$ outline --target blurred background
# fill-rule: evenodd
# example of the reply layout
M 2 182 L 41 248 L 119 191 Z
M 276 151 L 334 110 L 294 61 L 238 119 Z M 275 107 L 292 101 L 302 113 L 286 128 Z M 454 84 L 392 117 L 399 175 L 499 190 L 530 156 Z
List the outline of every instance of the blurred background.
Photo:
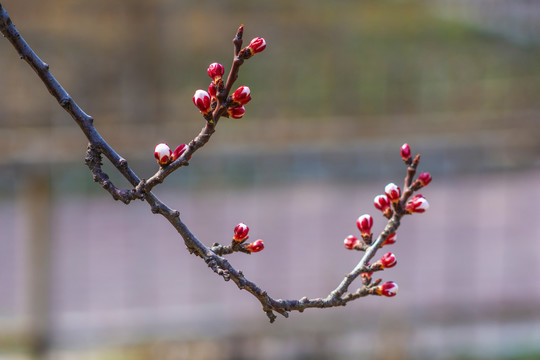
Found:
M 367 1 L 157 0 L 1 0 L 18 29 L 73 98 L 95 121 L 96 127 L 142 178 L 149 178 L 158 168 L 152 152 L 159 141 L 174 146 L 190 141 L 204 124 L 191 99 L 195 89 L 208 87 L 207 65 L 216 61 L 229 68 L 232 57 L 232 39 L 239 24 L 245 24 L 245 39 L 264 36 L 269 47 L 243 65 L 237 85 L 249 85 L 253 97 L 242 120 L 223 119 L 210 143 L 195 155 L 190 165 L 169 177 L 154 193 L 181 214 L 183 220 L 204 244 L 231 241 L 233 227 L 241 220 L 250 226 L 252 239 L 263 238 L 267 247 L 261 254 L 231 254 L 230 261 L 275 298 L 325 297 L 357 263 L 361 254 L 343 249 L 343 238 L 356 232 L 355 219 L 364 212 L 375 216 L 375 233 L 385 225 L 371 201 L 390 182 L 401 184 L 405 171 L 398 150 L 405 141 L 423 158 L 419 170 L 431 172 L 435 181 L 422 192 L 432 205 L 428 212 L 405 218 L 392 249 L 400 264 L 379 275 L 400 285 L 399 295 L 393 298 L 366 297 L 339 309 L 308 310 L 270 324 L 256 299 L 212 273 L 200 259 L 188 254 L 180 237 L 162 217 L 152 215 L 146 203 L 120 204 L 94 183 L 83 162 L 87 141 L 76 125 L 50 95 L 34 73 L 5 39 L 0 44 L 0 359 L 134 359 L 540 359 L 540 228 L 538 221 L 540 170 L 540 2 L 523 0 Z M 128 187 L 106 163 L 115 184 Z

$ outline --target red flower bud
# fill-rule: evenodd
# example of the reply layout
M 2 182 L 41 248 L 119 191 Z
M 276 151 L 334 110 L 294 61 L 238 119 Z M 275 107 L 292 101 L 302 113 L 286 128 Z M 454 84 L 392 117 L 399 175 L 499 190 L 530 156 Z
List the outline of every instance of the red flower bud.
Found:
M 345 248 L 352 250 L 356 247 L 355 246 L 360 244 L 360 242 L 357 237 L 356 237 L 353 235 L 349 235 L 344 241 Z
M 394 244 L 396 241 L 397 236 L 396 233 L 393 233 L 389 235 L 388 236 L 384 242 L 383 242 L 381 246 L 390 245 Z
M 165 143 L 161 143 L 157 145 L 156 146 L 154 155 L 160 165 L 167 165 L 171 160 L 171 150 L 167 144 Z
M 373 225 L 373 221 L 372 217 L 368 214 L 364 214 L 358 218 L 356 224 L 362 235 L 367 235 L 371 234 L 371 229 Z
M 393 203 L 397 203 L 398 202 L 401 195 L 401 191 L 399 187 L 393 183 L 389 183 L 385 188 L 385 193 L 390 201 Z
M 381 258 L 377 263 L 381 265 L 384 268 L 390 268 L 396 265 L 397 264 L 397 260 L 395 255 L 392 253 L 389 252 L 384 255 Z
M 427 172 L 423 172 L 418 176 L 418 180 L 422 186 L 427 186 L 432 180 L 432 179 L 431 175 Z
M 396 295 L 398 290 L 398 286 L 395 282 L 389 281 L 377 287 L 376 290 L 377 294 L 389 297 L 392 297 Z
M 208 92 L 211 97 L 214 98 L 217 96 L 217 89 L 216 85 L 212 82 L 211 82 L 208 89 Z
M 251 99 L 250 91 L 249 87 L 245 86 L 241 86 L 232 94 L 232 98 L 234 102 L 241 104 L 239 105 L 244 105 L 248 103 Z
M 213 82 L 215 82 L 222 78 L 222 77 L 224 73 L 224 66 L 216 62 L 211 64 L 210 64 L 207 70 L 207 74 L 212 78 Z
M 262 240 L 260 239 L 254 242 L 247 245 L 246 248 L 248 250 L 253 253 L 254 252 L 258 252 L 263 250 L 264 248 L 264 244 Z
M 235 106 L 237 107 L 232 107 L 227 109 L 227 114 L 228 112 L 229 117 L 236 119 L 241 119 L 245 112 L 245 110 L 244 106 Z
M 240 242 L 244 241 L 248 238 L 249 228 L 246 224 L 242 223 L 239 223 L 234 229 L 234 234 L 233 241 Z
M 250 43 L 247 48 L 250 52 L 250 56 L 252 56 L 257 53 L 262 52 L 266 47 L 266 42 L 264 38 L 258 37 L 253 39 L 252 39 Z
M 407 162 L 411 159 L 411 151 L 410 146 L 406 143 L 401 146 L 401 156 L 404 161 Z
M 208 114 L 211 110 L 211 100 L 210 95 L 206 91 L 198 89 L 195 93 L 193 97 L 193 102 L 197 107 L 200 111 L 200 112 L 204 114 Z
M 188 148 L 189 147 L 185 144 L 181 144 L 176 148 L 172 154 L 171 159 L 173 161 L 174 161 L 182 156 Z M 190 156 L 188 160 L 191 159 L 191 156 Z
M 421 194 L 417 194 L 407 202 L 405 209 L 409 214 L 411 214 L 415 212 L 418 213 L 422 213 L 429 209 L 429 204 L 427 200 Z
M 391 208 L 390 207 L 390 201 L 386 195 L 377 195 L 374 199 L 374 205 L 376 208 L 384 213 Z

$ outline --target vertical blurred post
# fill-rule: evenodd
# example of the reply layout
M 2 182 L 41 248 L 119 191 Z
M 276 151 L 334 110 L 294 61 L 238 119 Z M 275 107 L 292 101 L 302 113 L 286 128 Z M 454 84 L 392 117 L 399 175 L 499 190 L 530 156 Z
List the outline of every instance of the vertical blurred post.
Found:
M 25 276 L 26 286 L 25 293 L 26 319 L 29 349 L 32 359 L 45 359 L 50 346 L 50 305 L 51 271 L 51 247 L 52 243 L 51 230 L 51 185 L 50 172 L 49 167 L 35 171 L 26 172 L 22 187 L 20 197 L 23 220 L 25 227 L 24 239 L 26 253 L 24 257 Z

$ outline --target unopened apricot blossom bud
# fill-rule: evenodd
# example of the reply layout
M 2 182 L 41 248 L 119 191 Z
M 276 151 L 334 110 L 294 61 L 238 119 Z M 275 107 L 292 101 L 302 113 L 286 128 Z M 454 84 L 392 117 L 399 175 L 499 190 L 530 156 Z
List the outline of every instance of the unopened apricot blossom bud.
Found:
M 389 252 L 384 255 L 381 258 L 376 264 L 380 265 L 383 268 L 390 268 L 396 265 L 397 263 L 397 261 L 396 257 L 393 253 Z
M 382 211 L 384 216 L 388 218 L 392 216 L 393 212 L 390 201 L 386 195 L 377 195 L 374 199 L 374 205 L 378 210 Z
M 389 297 L 392 297 L 396 295 L 398 290 L 398 286 L 395 282 L 391 281 L 389 281 L 377 287 L 376 290 L 377 294 Z
M 411 151 L 410 146 L 406 143 L 401 146 L 401 155 L 402 159 L 406 162 L 409 162 L 411 159 Z
M 390 245 L 395 244 L 397 236 L 396 233 L 393 233 L 389 235 L 388 236 L 384 241 L 381 246 Z
M 224 66 L 216 62 L 211 64 L 210 64 L 207 70 L 207 74 L 211 77 L 214 83 L 221 79 L 224 73 Z
M 211 98 L 215 98 L 217 95 L 217 89 L 216 85 L 212 82 L 211 82 L 208 89 L 208 92 L 211 97 Z
M 237 107 L 232 107 L 227 109 L 227 112 L 230 118 L 238 119 L 242 118 L 245 113 L 245 107 L 243 106 L 235 106 Z
M 385 188 L 385 193 L 388 198 L 392 203 L 396 203 L 398 202 L 401 195 L 401 191 L 399 187 L 395 184 L 393 183 L 389 183 Z
M 418 176 L 418 180 L 422 186 L 427 186 L 432 180 L 431 174 L 427 172 L 423 172 Z
M 244 105 L 248 103 L 251 99 L 250 91 L 249 87 L 245 86 L 240 86 L 232 95 L 232 100 L 237 103 L 241 105 Z
M 249 228 L 246 224 L 242 223 L 239 223 L 234 229 L 234 234 L 233 241 L 239 242 L 243 242 L 244 241 L 248 238 Z
M 371 234 L 371 229 L 373 225 L 373 218 L 368 214 L 364 214 L 358 218 L 356 224 L 362 235 L 367 235 Z
M 352 250 L 358 245 L 360 245 L 360 241 L 359 240 L 356 236 L 352 235 L 349 235 L 344 241 L 344 245 L 346 249 Z
M 160 165 L 167 165 L 171 160 L 171 154 L 172 154 L 171 150 L 167 144 L 165 143 L 161 143 L 157 145 L 156 146 L 154 155 Z
M 206 115 L 207 114 L 211 111 L 211 100 L 210 95 L 205 91 L 200 89 L 195 92 L 195 93 L 193 97 L 193 103 L 195 104 L 202 114 Z
M 377 195 L 374 199 L 374 205 L 375 207 L 383 212 L 387 209 L 390 208 L 390 202 L 387 196 L 385 195 Z
M 409 214 L 416 213 L 422 213 L 429 209 L 429 204 L 427 200 L 421 194 L 417 194 L 406 203 L 405 209 Z
M 247 245 L 246 248 L 248 250 L 253 253 L 254 252 L 258 252 L 263 250 L 264 248 L 264 244 L 262 240 L 260 239 L 259 239 L 254 242 Z
M 250 43 L 247 48 L 250 53 L 250 57 L 257 53 L 262 52 L 266 47 L 266 41 L 261 37 L 257 37 L 253 39 L 252 39 Z
M 173 161 L 174 161 L 182 156 L 188 148 L 189 147 L 185 144 L 181 144 L 176 148 L 172 154 L 171 159 Z M 191 156 L 189 156 L 188 160 L 191 159 Z

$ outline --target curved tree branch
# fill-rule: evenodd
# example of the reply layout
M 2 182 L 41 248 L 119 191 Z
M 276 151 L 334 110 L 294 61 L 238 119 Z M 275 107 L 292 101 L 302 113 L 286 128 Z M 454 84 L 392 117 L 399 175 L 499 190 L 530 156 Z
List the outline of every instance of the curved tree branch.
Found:
M 326 308 L 346 305 L 349 302 L 368 295 L 381 295 L 380 279 L 372 282 L 371 275 L 365 275 L 382 269 L 381 264 L 369 265 L 377 251 L 398 228 L 402 217 L 413 212 L 407 207 L 410 196 L 423 185 L 413 181 L 419 160 L 418 156 L 413 160 L 404 158 L 408 167 L 404 185 L 404 190 L 400 197 L 384 215 L 388 217 L 387 225 L 372 244 L 371 235 L 362 234 L 364 242 L 360 241 L 354 246 L 356 250 L 366 251 L 353 270 L 345 276 L 339 285 L 324 298 L 309 299 L 305 297 L 297 300 L 274 299 L 256 284 L 246 278 L 242 272 L 234 268 L 223 256 L 235 252 L 251 253 L 248 247 L 240 242 L 225 246 L 216 243 L 211 247 L 207 247 L 195 237 L 181 220 L 179 211 L 171 209 L 151 192 L 153 188 L 164 181 L 166 177 L 179 168 L 186 165 L 193 154 L 207 143 L 216 130 L 216 126 L 221 116 L 227 116 L 226 112 L 231 103 L 229 94 L 236 79 L 241 66 L 253 53 L 242 48 L 243 25 L 239 28 L 233 40 L 234 50 L 233 63 L 225 84 L 221 80 L 218 84 L 217 100 L 212 112 L 205 115 L 206 123 L 202 130 L 188 145 L 187 150 L 170 164 L 163 166 L 151 177 L 147 180 L 140 179 L 121 156 L 108 144 L 93 125 L 93 118 L 84 112 L 64 89 L 51 73 L 48 65 L 39 58 L 22 37 L 13 24 L 8 14 L 0 3 L 0 31 L 11 43 L 21 58 L 25 60 L 37 74 L 51 94 L 79 126 L 89 141 L 85 161 L 95 180 L 115 199 L 127 204 L 136 199 L 144 200 L 150 205 L 151 211 L 166 218 L 181 236 L 190 252 L 202 258 L 211 269 L 227 281 L 232 280 L 239 289 L 246 290 L 258 299 L 271 322 L 276 319 L 275 312 L 287 317 L 290 311 L 303 311 L 308 308 Z M 117 188 L 102 169 L 102 158 L 103 154 L 134 188 L 125 190 Z M 362 274 L 362 286 L 350 293 L 350 285 Z

